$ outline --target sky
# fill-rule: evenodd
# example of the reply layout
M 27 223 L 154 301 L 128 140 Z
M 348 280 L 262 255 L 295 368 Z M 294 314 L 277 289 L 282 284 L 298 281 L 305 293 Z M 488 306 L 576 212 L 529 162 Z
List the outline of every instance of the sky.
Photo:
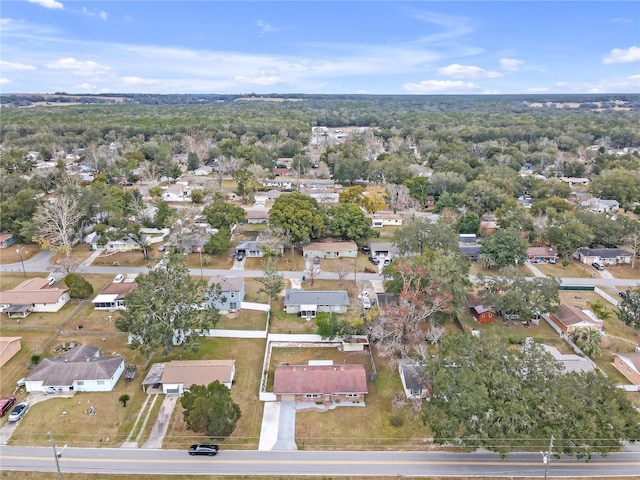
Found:
M 640 3 L 636 1 L 374 1 L 299 1 L 67 0 L 2 0 L 0 7 L 0 93 L 157 93 L 265 94 L 290 93 L 321 94 L 495 94 L 566 93 L 640 93 Z

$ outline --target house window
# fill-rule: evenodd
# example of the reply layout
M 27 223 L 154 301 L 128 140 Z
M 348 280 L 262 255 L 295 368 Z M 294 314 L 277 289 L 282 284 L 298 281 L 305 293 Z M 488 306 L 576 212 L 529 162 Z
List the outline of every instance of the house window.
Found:
M 103 380 L 98 380 L 97 383 L 97 385 L 105 385 L 106 382 Z
M 422 393 L 421 389 L 411 389 L 410 393 L 412 394 L 410 395 L 420 395 Z
M 306 394 L 305 397 L 308 398 L 312 399 L 319 398 L 320 396 L 320 394 Z
M 346 395 L 349 398 L 355 398 L 359 397 L 359 394 L 357 393 L 350 393 Z
M 84 385 L 84 381 L 80 380 L 78 380 L 77 383 L 77 385 Z
M 230 305 L 230 309 L 233 310 L 237 310 L 237 303 L 235 302 L 231 302 Z
M 235 298 L 235 292 L 230 292 L 230 298 Z

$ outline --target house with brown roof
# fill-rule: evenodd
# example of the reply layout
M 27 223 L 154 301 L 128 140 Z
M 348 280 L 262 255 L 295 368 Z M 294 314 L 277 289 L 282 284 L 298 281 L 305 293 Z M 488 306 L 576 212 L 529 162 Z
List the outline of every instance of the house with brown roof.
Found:
M 0 337 L 0 367 L 4 365 L 14 356 L 21 350 L 21 337 Z
M 599 319 L 591 312 L 587 310 L 582 310 L 574 306 L 560 305 L 556 312 L 549 313 L 550 320 L 558 326 L 564 333 L 572 333 L 577 330 L 585 328 L 601 330 L 603 329 L 603 321 Z
M 70 299 L 69 289 L 65 288 L 50 288 L 49 281 L 45 278 L 32 278 L 24 281 L 12 289 L 4 292 L 0 292 L 0 311 L 7 314 L 10 318 L 24 318 L 32 312 L 58 312 Z
M 470 314 L 480 323 L 492 323 L 495 318 L 495 313 L 492 308 L 493 307 L 483 305 L 479 295 L 474 292 L 468 292 L 465 298 L 465 301 L 468 307 Z
M 484 234 L 492 234 L 497 230 L 498 226 L 497 220 L 495 215 L 486 214 L 481 216 L 481 221 L 479 227 L 479 231 Z
M 364 405 L 365 396 L 368 392 L 366 372 L 363 365 L 355 364 L 344 364 L 340 365 L 278 365 L 275 370 L 273 391 L 278 401 L 322 402 L 326 404 L 341 402 L 360 402 Z
M 95 310 L 123 310 L 126 308 L 125 301 L 125 296 L 139 286 L 134 282 L 124 282 L 122 283 L 111 283 L 106 286 L 105 289 L 92 300 Z
M 558 254 L 556 248 L 543 246 L 541 247 L 529 247 L 526 252 L 527 258 L 530 262 L 540 263 L 545 262 L 556 262 Z
M 125 367 L 125 358 L 120 356 L 108 357 L 100 357 L 98 347 L 87 345 L 79 345 L 71 348 L 62 356 L 57 356 L 53 358 L 45 358 L 37 365 L 25 379 L 25 389 L 29 392 L 45 391 L 46 387 L 53 387 L 60 391 L 82 391 L 86 392 L 111 391 L 124 371 Z
M 632 353 L 614 353 L 614 359 L 613 366 L 633 384 L 639 386 L 640 386 L 640 350 Z
M 303 245 L 303 256 L 306 258 L 313 258 L 318 257 L 322 259 L 351 258 L 357 257 L 358 249 L 356 242 L 350 240 L 346 241 L 320 240 Z
M 144 390 L 150 387 L 160 389 L 165 394 L 182 394 L 193 385 L 208 385 L 217 381 L 230 389 L 235 375 L 235 360 L 176 360 L 168 362 L 154 364 L 142 383 Z

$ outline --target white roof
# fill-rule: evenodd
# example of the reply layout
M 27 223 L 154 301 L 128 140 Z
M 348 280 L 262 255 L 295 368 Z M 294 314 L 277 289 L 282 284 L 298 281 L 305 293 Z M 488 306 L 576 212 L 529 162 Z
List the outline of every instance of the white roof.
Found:
M 118 298 L 119 294 L 98 294 L 91 303 L 110 303 L 114 302 Z

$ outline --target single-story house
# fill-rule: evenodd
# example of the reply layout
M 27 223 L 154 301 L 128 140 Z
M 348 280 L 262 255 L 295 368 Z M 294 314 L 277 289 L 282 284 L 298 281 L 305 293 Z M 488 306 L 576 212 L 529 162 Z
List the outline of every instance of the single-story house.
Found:
M 587 210 L 591 212 L 597 213 L 612 214 L 618 211 L 620 207 L 619 201 L 614 200 L 609 200 L 597 198 L 591 198 L 581 202 L 581 206 Z
M 275 368 L 273 392 L 276 396 L 277 401 L 321 402 L 328 404 L 339 402 L 356 402 L 364 404 L 365 396 L 368 392 L 366 372 L 363 365 L 355 364 L 343 364 L 339 365 L 280 365 Z
M 217 308 L 220 312 L 225 313 L 240 310 L 245 294 L 245 285 L 244 278 L 238 277 L 213 276 L 209 281 L 209 285 L 218 284 L 220 287 L 220 296 L 215 299 L 209 298 L 206 305 L 210 308 L 213 307 Z
M 527 258 L 530 262 L 534 262 L 539 263 L 551 261 L 556 261 L 558 254 L 556 249 L 552 247 L 529 247 L 526 252 Z
M 145 390 L 150 387 L 156 389 L 162 389 L 163 394 L 182 394 L 193 385 L 201 385 L 206 386 L 217 381 L 230 389 L 234 379 L 236 370 L 235 365 L 235 360 L 175 360 L 170 362 L 153 364 L 149 372 L 141 384 Z
M 276 178 L 270 179 L 268 178 L 263 180 L 263 187 L 277 188 L 283 190 L 292 190 L 292 179 L 288 178 Z
M 565 183 L 569 184 L 570 188 L 576 185 L 586 186 L 589 185 L 589 180 L 588 178 L 580 177 L 566 177 L 562 176 L 564 177 L 560 177 L 560 180 Z
M 170 232 L 170 228 L 164 228 L 160 229 L 154 228 L 143 228 L 139 230 L 142 235 L 142 241 L 147 245 L 155 244 L 156 243 L 160 243 L 167 240 L 169 236 Z
M 371 220 L 372 224 L 372 228 L 381 228 L 385 226 L 402 226 L 403 222 L 403 218 L 401 215 L 389 212 L 380 212 L 367 215 Z
M 303 245 L 303 256 L 306 258 L 312 258 L 316 257 L 329 259 L 334 258 L 342 258 L 344 257 L 353 258 L 357 257 L 358 251 L 357 244 L 353 241 L 343 241 L 321 240 Z
M 471 261 L 477 261 L 479 257 L 481 245 L 476 245 L 460 244 L 459 249 L 460 253 L 467 256 Z
M 308 193 L 306 194 L 317 201 L 319 205 L 334 205 L 339 204 L 339 193 L 327 191 L 328 192 L 316 192 Z
M 246 213 L 247 223 L 252 224 L 257 224 L 268 223 L 269 217 L 269 211 L 265 209 L 259 210 L 247 210 Z
M 411 361 L 399 361 L 399 372 L 404 391 L 407 398 L 412 399 L 423 399 L 430 396 L 430 383 L 427 378 L 425 372 L 425 366 Z
M 630 264 L 632 255 L 624 249 L 614 248 L 599 248 L 595 249 L 587 248 L 580 248 L 578 251 L 578 258 L 582 263 L 591 264 L 594 262 L 599 262 L 606 265 L 626 264 Z
M 28 392 L 43 391 L 48 387 L 53 387 L 62 391 L 82 391 L 86 392 L 111 391 L 114 387 L 125 369 L 125 357 L 99 357 L 99 347 L 87 345 L 72 346 L 64 355 L 53 358 L 45 358 L 37 365 L 25 379 L 25 388 Z
M 15 244 L 16 242 L 15 237 L 10 233 L 0 233 L 0 249 L 3 248 L 7 248 Z
M 584 328 L 602 330 L 603 328 L 603 321 L 597 318 L 593 313 L 588 310 L 583 310 L 576 307 L 564 305 L 560 305 L 558 309 L 555 313 L 549 313 L 550 320 L 554 323 L 564 332 L 569 334 Z
M 4 365 L 15 355 L 21 350 L 21 337 L 0 337 L 0 367 Z
M 371 256 L 378 257 L 384 257 L 393 258 L 399 256 L 399 250 L 393 242 L 370 242 L 370 252 Z
M 469 309 L 469 313 L 480 323 L 492 323 L 495 318 L 495 313 L 491 307 L 483 305 L 479 295 L 474 292 L 468 292 L 465 298 L 465 301 Z
M 562 365 L 564 373 L 574 373 L 572 372 L 580 373 L 584 372 L 585 373 L 595 370 L 594 363 L 589 358 L 574 354 L 563 354 L 556 348 L 548 345 L 542 344 L 542 347 L 553 356 L 556 361 Z
M 479 231 L 484 234 L 491 234 L 495 232 L 498 227 L 498 223 L 495 215 L 486 214 L 481 216 L 481 220 L 479 228 Z
M 176 183 L 166 188 L 162 195 L 162 200 L 169 202 L 178 202 L 191 201 L 190 197 L 192 189 L 189 185 L 182 183 Z
M 349 298 L 347 290 L 327 291 L 322 291 L 318 290 L 312 291 L 307 291 L 299 289 L 289 289 L 285 291 L 284 304 L 285 312 L 289 314 L 297 314 L 302 317 L 314 318 L 318 312 L 323 312 L 346 313 L 349 307 Z
M 250 258 L 256 258 L 263 257 L 265 253 L 265 247 L 269 249 L 273 253 L 277 255 L 283 255 L 284 251 L 284 244 L 276 244 L 263 239 L 258 236 L 253 239 L 239 243 L 235 248 L 236 256 L 240 253 L 244 254 L 245 257 Z
M 105 242 L 101 241 L 101 236 L 97 235 L 90 240 L 91 250 L 95 251 L 100 250 L 105 250 L 107 253 L 124 252 L 132 251 L 141 249 L 141 247 L 137 242 L 130 238 L 127 238 L 115 240 L 108 240 Z
M 65 288 L 50 288 L 49 281 L 45 278 L 34 278 L 25 281 L 8 291 L 0 292 L 0 311 L 7 314 L 10 318 L 24 318 L 32 312 L 58 312 L 70 299 L 69 289 Z
M 614 359 L 613 366 L 633 384 L 640 386 L 640 350 L 632 353 L 614 353 Z
M 277 176 L 275 177 L 282 176 L 290 176 L 293 172 L 290 168 L 284 167 L 274 167 L 272 170 L 273 175 Z
M 126 308 L 125 301 L 125 296 L 139 286 L 134 282 L 123 282 L 121 283 L 111 283 L 106 286 L 101 293 L 96 296 L 91 302 L 96 310 L 123 310 Z

